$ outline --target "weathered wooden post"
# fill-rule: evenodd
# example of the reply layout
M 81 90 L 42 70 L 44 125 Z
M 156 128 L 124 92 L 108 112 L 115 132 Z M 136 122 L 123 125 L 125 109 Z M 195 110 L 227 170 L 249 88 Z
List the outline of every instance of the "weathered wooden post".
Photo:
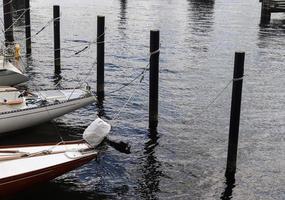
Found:
M 58 74 L 61 72 L 60 59 L 60 7 L 58 5 L 54 5 L 53 7 L 53 11 L 54 27 L 54 61 L 55 73 Z
M 13 14 L 12 1 L 10 0 L 3 0 L 3 8 L 4 22 L 5 40 L 5 46 L 9 46 L 8 45 L 13 43 L 14 42 L 13 29 Z
M 105 39 L 105 17 L 103 16 L 97 16 L 97 97 L 99 101 L 102 101 L 104 98 L 104 51 L 105 43 L 104 45 Z
M 227 178 L 234 177 L 236 170 L 237 153 L 238 145 L 239 126 L 240 120 L 241 99 L 242 97 L 242 89 L 244 70 L 244 61 L 245 53 L 243 52 L 236 52 L 235 55 L 234 67 L 233 82 L 232 91 L 231 112 L 230 121 L 229 136 L 228 149 L 227 162 L 227 166 L 225 175 Z
M 270 23 L 271 15 L 270 8 L 270 4 L 271 0 L 262 0 L 261 13 L 261 19 L 260 23 L 262 24 L 266 24 Z
M 31 55 L 31 33 L 30 16 L 30 0 L 25 0 L 25 27 L 26 43 L 26 55 L 29 56 Z
M 158 120 L 158 95 L 159 75 L 159 53 L 160 41 L 159 43 L 160 37 L 159 30 L 151 30 L 150 33 L 150 68 L 149 89 L 149 129 L 153 130 L 157 128 Z

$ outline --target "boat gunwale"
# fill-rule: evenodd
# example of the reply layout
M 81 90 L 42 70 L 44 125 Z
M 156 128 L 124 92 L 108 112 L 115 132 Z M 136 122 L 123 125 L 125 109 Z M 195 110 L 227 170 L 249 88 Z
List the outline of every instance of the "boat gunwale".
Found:
M 92 160 L 97 158 L 97 154 L 95 151 L 94 153 L 75 159 L 62 163 L 52 166 L 32 171 L 20 174 L 7 177 L 0 179 L 0 189 L 1 191 L 1 187 L 10 187 L 9 185 L 13 183 L 14 182 L 20 182 L 26 179 L 32 179 L 37 176 L 41 176 L 41 175 L 54 173 L 55 169 L 59 169 L 60 173 L 55 176 L 53 174 L 51 179 L 52 179 L 65 173 L 73 170 L 80 166 L 81 166 Z M 66 170 L 66 168 L 68 168 L 76 165 L 76 167 L 72 167 L 73 169 Z M 6 186 L 4 185 L 8 185 L 8 186 Z M 1 193 L 0 196 L 1 198 Z
M 31 144 L 33 143 L 25 144 L 21 144 L 9 145 L 5 145 L 1 146 L 0 144 L 0 150 L 2 149 L 19 148 L 31 147 L 48 146 L 53 146 L 57 145 L 57 146 L 61 145 L 65 145 L 80 144 L 84 144 L 89 145 L 87 146 L 91 148 L 92 146 L 83 139 L 79 139 L 81 140 L 74 140 L 66 141 L 53 142 L 43 143 L 39 143 Z M 61 142 L 60 144 L 59 142 Z
M 46 172 L 44 171 L 49 171 L 51 169 L 58 168 L 56 167 L 70 165 L 70 163 L 77 162 L 75 163 L 79 162 L 91 159 L 91 160 L 97 157 L 97 153 L 93 153 L 79 158 L 78 159 L 74 159 L 70 161 L 63 163 L 52 166 L 29 172 L 16 175 L 0 179 L 0 189 L 2 184 L 7 184 L 6 182 L 16 178 L 17 179 L 26 177 L 30 175 L 31 174 L 37 174 L 42 172 L 40 171 Z
M 9 111 L 0 112 L 0 116 L 2 115 L 14 113 L 25 111 L 37 109 L 46 107 L 47 108 L 51 106 L 58 105 L 65 103 L 66 103 L 82 99 L 86 99 L 92 97 L 93 97 L 93 95 L 89 93 L 90 94 L 85 94 L 84 96 L 72 99 L 61 101 L 59 102 L 49 103 L 46 105 L 41 105 L 34 107 L 32 107 L 17 109 Z

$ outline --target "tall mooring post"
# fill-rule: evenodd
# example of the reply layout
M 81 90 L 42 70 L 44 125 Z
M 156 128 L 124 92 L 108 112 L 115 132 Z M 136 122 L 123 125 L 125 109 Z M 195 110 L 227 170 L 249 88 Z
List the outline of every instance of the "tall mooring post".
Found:
M 3 0 L 3 10 L 4 20 L 5 42 L 5 46 L 9 46 L 8 45 L 13 43 L 14 42 L 13 29 L 13 14 L 12 1 L 10 0 Z
M 266 24 L 270 23 L 271 16 L 270 7 L 271 0 L 262 0 L 261 13 L 261 18 L 260 23 L 262 24 Z
M 104 41 L 105 43 L 105 17 L 103 16 L 97 16 L 97 97 L 99 101 L 102 101 L 104 98 L 104 62 L 105 46 Z
M 151 30 L 150 33 L 150 68 L 149 89 L 149 129 L 153 130 L 157 128 L 158 122 L 158 95 L 159 75 L 159 59 L 160 35 L 159 30 Z
M 25 27 L 26 43 L 26 54 L 27 56 L 31 55 L 31 33 L 30 16 L 30 0 L 25 0 Z
M 244 63 L 245 53 L 243 52 L 236 52 L 235 55 L 234 67 L 233 82 L 232 91 L 231 112 L 230 121 L 229 136 L 228 147 L 227 164 L 225 176 L 228 178 L 234 177 L 236 170 L 237 153 L 238 145 L 239 128 L 240 118 L 241 103 L 242 93 L 242 89 L 244 70 Z
M 54 29 L 54 61 L 55 73 L 58 74 L 61 72 L 60 53 L 60 7 L 58 5 L 54 5 L 53 7 L 53 11 Z

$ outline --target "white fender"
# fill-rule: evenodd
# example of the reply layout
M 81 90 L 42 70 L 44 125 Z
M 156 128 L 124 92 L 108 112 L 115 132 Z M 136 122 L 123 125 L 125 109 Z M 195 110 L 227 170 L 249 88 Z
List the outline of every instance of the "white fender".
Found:
M 104 139 L 107 136 L 111 129 L 111 125 L 99 118 L 98 118 L 90 124 L 85 130 L 83 134 L 83 139 L 92 146 L 95 147 L 99 145 Z

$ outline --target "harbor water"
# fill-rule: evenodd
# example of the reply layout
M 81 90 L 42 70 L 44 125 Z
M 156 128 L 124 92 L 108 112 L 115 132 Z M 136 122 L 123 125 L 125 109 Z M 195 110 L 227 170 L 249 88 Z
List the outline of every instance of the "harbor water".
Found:
M 84 130 L 99 114 L 105 120 L 112 124 L 111 136 L 118 140 L 128 141 L 131 146 L 131 154 L 122 154 L 105 144 L 102 148 L 99 158 L 42 186 L 36 187 L 22 194 L 14 199 L 48 199 L 59 200 L 64 198 L 69 200 L 106 199 L 210 199 L 253 199 L 280 200 L 285 199 L 285 70 L 284 58 L 285 54 L 285 14 L 272 14 L 272 19 L 269 25 L 260 26 L 260 1 L 236 0 L 62 0 L 31 0 L 31 26 L 33 35 L 48 23 L 52 18 L 52 5 L 60 5 L 61 13 L 61 39 L 62 71 L 59 77 L 54 75 L 53 60 L 53 27 L 52 23 L 37 35 L 32 37 L 32 56 L 28 59 L 24 58 L 27 73 L 30 79 L 24 86 L 35 90 L 39 89 L 65 87 L 76 87 L 86 82 L 95 90 L 96 86 L 96 45 L 97 21 L 97 15 L 104 15 L 106 20 L 105 41 L 105 99 L 102 106 L 93 104 L 45 124 L 1 137 L 0 144 L 11 144 L 44 142 L 63 139 L 80 139 Z M 230 113 L 231 89 L 234 55 L 236 51 L 245 51 L 245 74 L 243 88 L 239 143 L 236 178 L 234 183 L 227 182 L 224 176 L 226 163 Z M 141 73 L 148 64 L 149 54 L 149 30 L 160 29 L 160 44 L 159 121 L 157 134 L 150 134 L 148 128 L 148 71 L 141 83 L 137 80 L 133 84 L 118 91 L 111 93 Z M 14 28 L 15 40 L 20 43 L 24 54 L 25 34 L 24 19 L 17 21 Z M 91 43 L 88 49 L 75 56 L 75 53 Z M 126 104 L 131 94 L 133 98 Z

